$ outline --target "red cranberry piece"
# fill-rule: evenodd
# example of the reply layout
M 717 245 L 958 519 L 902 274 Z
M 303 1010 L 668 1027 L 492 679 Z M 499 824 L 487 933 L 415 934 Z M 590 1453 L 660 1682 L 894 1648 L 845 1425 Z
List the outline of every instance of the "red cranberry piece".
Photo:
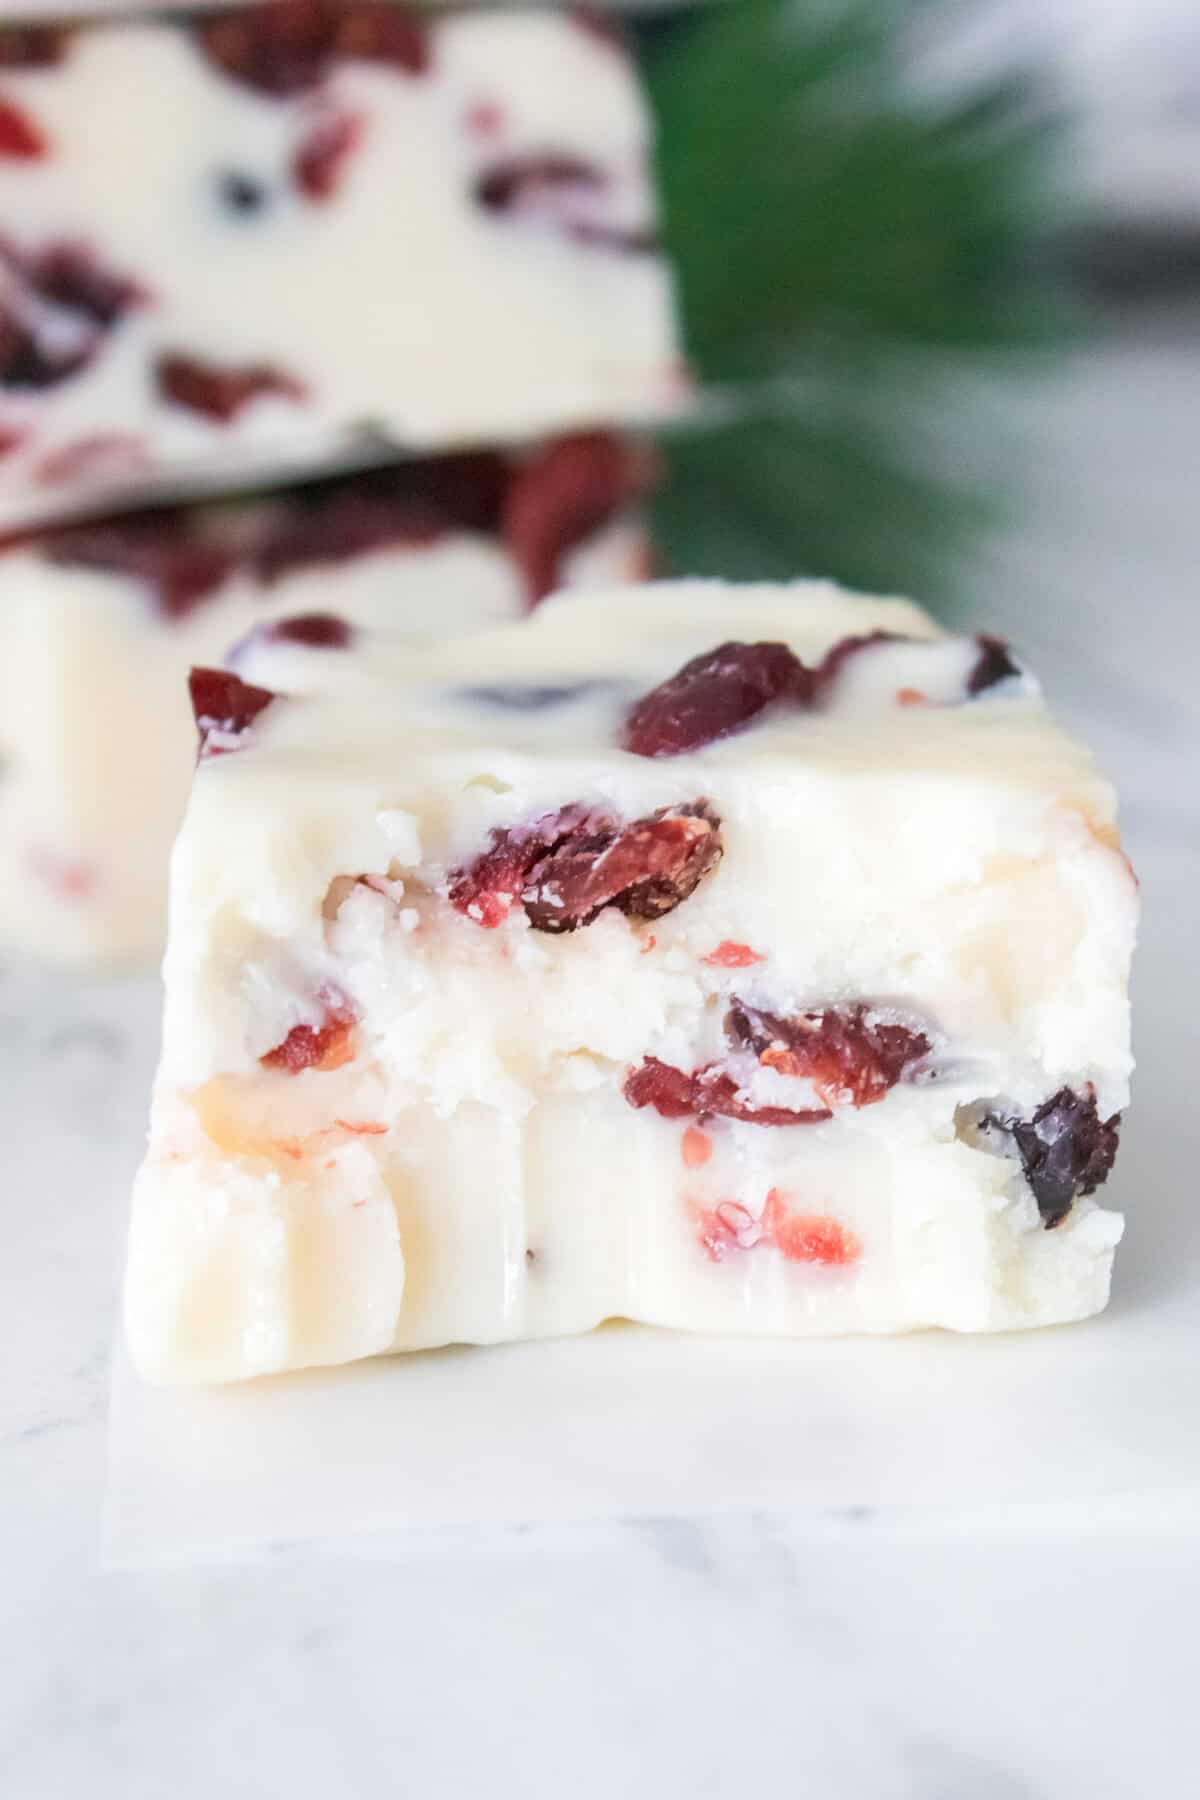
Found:
M 180 617 L 223 584 L 238 562 L 237 547 L 197 535 L 192 516 L 186 509 L 164 507 L 60 528 L 43 539 L 46 554 L 52 563 L 127 575 L 151 585 L 167 618 Z
M 987 634 L 979 634 L 976 640 L 979 646 L 979 655 L 967 680 L 967 695 L 974 697 L 1009 677 L 1021 675 L 1022 670 L 1012 657 L 1007 642 L 1002 638 Z
M 815 670 L 815 682 L 818 690 L 826 690 L 834 683 L 847 662 L 864 650 L 885 643 L 908 641 L 899 634 L 880 629 L 865 634 L 851 635 L 840 640 L 831 647 Z
M 22 108 L 0 95 L 0 159 L 34 160 L 43 157 L 48 149 L 48 141 L 41 129 Z
M 1106 1120 L 1100 1119 L 1094 1089 L 1090 1086 L 1081 1094 L 1065 1085 L 1038 1108 L 1029 1120 L 988 1113 L 982 1123 L 1010 1134 L 1017 1148 L 1025 1175 L 1047 1229 L 1055 1227 L 1067 1216 L 1076 1197 L 1093 1193 L 1109 1176 L 1119 1145 L 1120 1114 L 1114 1114 Z
M 7 268 L 16 299 L 0 307 L 0 385 L 39 390 L 69 378 L 93 360 L 104 333 L 114 328 L 129 309 L 145 300 L 147 294 L 135 283 L 106 269 L 84 245 L 58 243 L 27 259 L 0 239 L 0 265 Z M 48 309 L 57 315 L 43 329 L 40 315 Z
M 256 551 L 256 565 L 261 578 L 269 584 L 297 569 L 346 559 L 391 547 L 424 547 L 451 530 L 466 530 L 490 536 L 498 535 L 507 474 L 504 460 L 492 452 L 471 452 L 429 459 L 418 459 L 338 477 L 292 490 L 278 520 L 270 528 Z
M 902 1025 L 882 1022 L 862 1004 L 849 1009 L 820 1009 L 785 1019 L 735 1001 L 725 1018 L 726 1035 L 736 1048 L 752 1050 L 762 1064 L 782 1074 L 810 1080 L 822 1102 L 830 1106 L 851 1104 L 856 1108 L 879 1102 L 932 1047 L 926 1034 Z
M 665 809 L 628 825 L 569 836 L 530 869 L 521 899 L 533 928 L 550 933 L 566 932 L 591 923 L 607 905 L 637 919 L 656 919 L 686 900 L 723 854 L 718 819 L 704 802 L 691 807 Z
M 768 1193 L 760 1222 L 764 1240 L 771 1242 L 787 1260 L 827 1266 L 849 1266 L 861 1256 L 861 1245 L 855 1234 L 830 1215 L 792 1213 L 787 1205 L 785 1195 L 773 1187 Z
M 635 754 L 648 757 L 676 755 L 697 749 L 744 728 L 769 705 L 784 700 L 806 705 L 813 696 L 813 675 L 784 643 L 761 642 L 752 644 L 730 641 L 690 660 L 678 672 L 645 695 L 628 714 L 623 739 L 624 747 Z
M 228 15 L 194 20 L 191 28 L 202 51 L 228 76 L 269 96 L 281 98 L 299 94 L 318 86 L 340 57 L 379 61 L 415 76 L 428 67 L 429 49 L 426 29 L 416 17 L 387 0 L 271 0 Z
M 239 748 L 238 743 L 218 741 L 225 739 L 235 740 L 247 731 L 259 715 L 277 696 L 272 691 L 246 683 L 229 671 L 209 668 L 192 668 L 189 679 L 189 689 L 195 718 L 199 733 L 199 756 L 202 760 Z
M 534 929 L 557 934 L 588 925 L 609 905 L 629 916 L 643 919 L 658 918 L 685 900 L 721 857 L 720 821 L 702 800 L 690 806 L 668 808 L 624 826 L 605 813 L 576 804 L 527 825 L 492 832 L 489 850 L 450 878 L 449 897 L 455 908 L 490 929 L 502 923 L 519 899 Z
M 822 1123 L 832 1116 L 828 1109 L 790 1109 L 772 1106 L 757 1107 L 740 1093 L 738 1081 L 716 1064 L 689 1073 L 649 1056 L 626 1079 L 622 1092 L 630 1105 L 638 1109 L 650 1106 L 667 1118 L 722 1116 L 762 1126 L 781 1127 Z
M 596 201 L 608 187 L 608 176 L 599 165 L 571 154 L 545 152 L 504 158 L 482 172 L 475 182 L 475 201 L 485 212 L 545 220 L 572 240 L 635 254 L 657 249 L 659 238 L 654 230 L 609 225 L 597 216 Z
M 178 354 L 168 354 L 157 360 L 156 377 L 159 390 L 168 401 L 223 423 L 230 422 L 254 399 L 272 394 L 298 401 L 306 398 L 306 391 L 300 382 L 268 365 L 259 364 L 242 367 L 219 366 Z
M 321 202 L 332 198 L 341 182 L 348 159 L 360 145 L 364 131 L 364 121 L 360 116 L 345 112 L 335 114 L 321 121 L 299 146 L 292 160 L 292 176 L 299 189 L 312 201 Z
M 324 1016 L 319 1026 L 299 1025 L 292 1028 L 282 1042 L 259 1059 L 262 1067 L 294 1074 L 310 1069 L 320 1072 L 328 1072 L 343 1066 L 354 1059 L 354 1029 L 358 1016 L 344 996 L 328 988 L 320 996 Z
M 514 471 L 503 507 L 502 529 L 505 540 L 524 575 L 531 605 L 559 587 L 563 561 L 570 550 L 593 535 L 649 489 L 657 472 L 652 454 L 597 431 L 562 439 L 540 452 Z
M 80 481 L 105 483 L 140 475 L 148 470 L 151 460 L 146 442 L 135 434 L 111 432 L 88 435 L 61 446 L 40 458 L 35 467 L 35 480 L 46 486 L 61 486 Z
M 23 26 L 0 26 L 0 69 L 53 67 L 64 60 L 74 28 L 61 25 L 30 25 Z
M 263 627 L 263 635 L 268 641 L 296 643 L 307 647 L 325 649 L 343 649 L 348 647 L 354 635 L 351 627 L 344 618 L 331 614 L 313 613 L 282 620 Z

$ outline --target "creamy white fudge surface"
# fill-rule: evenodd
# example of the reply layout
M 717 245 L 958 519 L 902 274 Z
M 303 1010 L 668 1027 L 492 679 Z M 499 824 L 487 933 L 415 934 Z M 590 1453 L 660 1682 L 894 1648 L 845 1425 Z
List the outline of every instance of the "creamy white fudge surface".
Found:
M 195 762 L 195 733 L 183 685 L 191 664 L 221 662 L 238 639 L 289 614 L 314 614 L 411 635 L 446 635 L 521 617 L 551 586 L 605 586 L 644 575 L 650 548 L 635 505 L 652 472 L 642 450 L 602 434 L 582 434 L 521 454 L 471 453 L 325 481 L 255 501 L 145 511 L 32 534 L 0 549 L 0 847 L 6 874 L 0 886 L 0 941 L 73 965 L 160 956 L 165 934 L 167 865 Z
M 575 427 L 656 417 L 680 408 L 686 384 L 677 346 L 670 277 L 657 243 L 648 113 L 620 38 L 589 18 L 533 7 L 423 16 L 377 0 L 287 0 L 203 18 L 0 30 L 0 525 L 114 500 L 157 480 L 235 480 L 324 461 L 382 440 L 419 450 L 523 439 Z
M 1117 842 L 1112 790 L 1047 714 L 1035 683 L 998 639 L 943 636 L 918 608 L 803 583 L 781 588 L 679 582 L 552 601 L 528 622 L 417 649 L 366 631 L 336 645 L 259 634 L 230 675 L 198 672 L 192 683 L 204 746 L 173 868 L 164 1048 L 147 1159 L 135 1191 L 126 1306 L 135 1363 L 153 1381 L 212 1382 L 401 1349 L 586 1331 L 613 1315 L 678 1328 L 787 1334 L 1006 1329 L 1078 1319 L 1104 1306 L 1121 1219 L 1090 1197 L 1109 1173 L 1131 1068 L 1126 980 L 1137 912 L 1136 882 Z

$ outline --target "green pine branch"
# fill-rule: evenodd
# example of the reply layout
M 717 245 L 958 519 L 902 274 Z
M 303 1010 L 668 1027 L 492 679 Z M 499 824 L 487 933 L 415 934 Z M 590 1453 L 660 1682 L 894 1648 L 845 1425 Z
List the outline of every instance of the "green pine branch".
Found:
M 741 575 L 811 572 L 945 601 L 962 558 L 995 510 L 994 501 L 919 463 L 910 448 L 954 390 L 956 371 L 1006 353 L 1043 349 L 1062 332 L 1064 313 L 1035 273 L 1038 251 L 1056 213 L 1052 184 L 1060 133 L 1032 78 L 1004 77 L 950 97 L 921 96 L 902 74 L 901 27 L 938 7 L 881 0 L 723 0 L 659 29 L 648 44 L 647 75 L 659 125 L 659 166 L 669 247 L 678 272 L 689 353 L 704 381 L 741 394 L 738 416 L 675 437 L 658 522 L 670 559 L 681 569 Z

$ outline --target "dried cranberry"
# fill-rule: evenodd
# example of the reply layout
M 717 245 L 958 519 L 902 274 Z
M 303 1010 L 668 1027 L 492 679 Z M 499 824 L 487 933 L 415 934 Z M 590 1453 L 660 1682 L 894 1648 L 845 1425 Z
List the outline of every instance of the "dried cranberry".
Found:
M 605 812 L 576 804 L 524 826 L 492 832 L 489 849 L 473 863 L 451 875 L 449 894 L 453 906 L 490 929 L 502 923 L 519 899 L 533 928 L 554 935 L 588 925 L 608 906 L 639 919 L 659 918 L 683 902 L 721 857 L 720 821 L 704 801 L 663 810 L 624 825 Z
M 856 1235 L 830 1215 L 791 1213 L 787 1207 L 785 1197 L 778 1188 L 772 1188 L 768 1193 L 760 1222 L 764 1240 L 773 1244 L 786 1260 L 828 1266 L 846 1266 L 857 1260 L 861 1253 L 861 1245 Z
M 127 311 L 147 298 L 144 290 L 136 283 L 105 268 L 87 247 L 73 243 L 54 244 L 28 257 L 0 239 L 0 270 L 6 271 L 14 297 L 0 307 L 0 385 L 39 390 L 71 377 L 92 361 L 105 332 L 112 330 Z M 41 314 L 48 310 L 61 316 L 42 323 Z
M 781 1074 L 810 1080 L 823 1103 L 830 1106 L 850 1104 L 857 1108 L 880 1101 L 932 1047 L 925 1033 L 899 1024 L 883 1022 L 863 1004 L 847 1009 L 824 1008 L 785 1018 L 747 1006 L 736 1000 L 725 1017 L 725 1033 L 735 1048 L 752 1050 L 762 1064 Z
M 607 905 L 637 919 L 657 919 L 686 900 L 723 854 L 718 819 L 702 801 L 694 806 L 664 809 L 632 824 L 570 835 L 530 869 L 520 898 L 533 928 L 550 933 L 567 932 L 590 923 Z
M 262 1067 L 294 1074 L 309 1070 L 329 1072 L 354 1060 L 353 1034 L 358 1016 L 344 996 L 331 989 L 324 989 L 319 997 L 324 1015 L 319 1026 L 299 1025 L 292 1028 L 280 1044 L 259 1058 Z M 379 1128 L 374 1126 L 354 1127 L 340 1122 L 344 1129 L 375 1134 Z
M 784 643 L 761 642 L 752 644 L 730 641 L 690 660 L 678 672 L 645 695 L 628 714 L 623 739 L 625 749 L 645 757 L 676 755 L 697 749 L 745 727 L 768 706 L 785 699 L 806 705 L 813 696 L 813 675 Z
M 586 540 L 647 491 L 655 478 L 656 464 L 651 454 L 598 431 L 564 438 L 541 451 L 515 470 L 506 493 L 502 518 L 503 537 L 523 573 L 530 604 L 535 604 L 559 586 L 564 557 L 574 546 Z
M 246 683 L 229 671 L 209 668 L 193 668 L 190 673 L 189 688 L 195 718 L 199 733 L 199 758 L 206 759 L 239 747 L 235 744 L 218 741 L 226 738 L 235 739 L 247 731 L 257 717 L 277 697 L 272 691 Z
M 418 19 L 389 0 L 271 0 L 230 14 L 191 22 L 199 48 L 228 76 L 276 99 L 299 94 L 318 86 L 341 58 L 379 61 L 411 75 L 422 74 L 429 64 L 429 47 L 426 29 Z
M 1021 675 L 1022 671 L 1010 654 L 1009 647 L 1004 639 L 986 634 L 979 634 L 976 640 L 979 646 L 980 653 L 967 680 L 967 693 L 971 696 L 976 696 L 1009 677 Z
M 639 254 L 658 248 L 658 235 L 649 228 L 632 228 L 610 225 L 596 215 L 595 200 L 609 187 L 607 173 L 593 162 L 566 153 L 544 152 L 508 157 L 491 165 L 477 177 L 474 189 L 475 202 L 487 212 L 546 220 L 573 241 Z
M 622 1090 L 629 1104 L 638 1109 L 650 1106 L 667 1118 L 722 1116 L 762 1126 L 781 1127 L 821 1123 L 833 1116 L 826 1108 L 793 1110 L 774 1106 L 759 1107 L 743 1096 L 738 1081 L 716 1064 L 689 1073 L 648 1056 L 639 1067 L 629 1073 Z
M 815 680 L 818 690 L 827 690 L 837 679 L 846 663 L 862 651 L 881 644 L 911 640 L 903 639 L 899 634 L 880 629 L 869 633 L 848 636 L 835 643 L 825 655 L 815 671 Z
M 22 26 L 0 26 L 0 69 L 25 68 L 45 68 L 57 65 L 65 58 L 72 34 L 73 28 L 62 25 L 31 25 Z
M 982 1121 L 984 1128 L 995 1127 L 1011 1135 L 1020 1156 L 1023 1170 L 1046 1228 L 1053 1228 L 1067 1216 L 1076 1197 L 1090 1194 L 1108 1178 L 1119 1147 L 1120 1114 L 1100 1120 L 1094 1089 L 1090 1086 L 1081 1094 L 1065 1085 L 1035 1111 L 1030 1119 L 988 1113 Z
M 332 198 L 341 182 L 347 161 L 361 143 L 364 131 L 364 121 L 361 116 L 341 111 L 321 120 L 299 146 L 293 157 L 291 167 L 293 179 L 300 190 L 311 200 L 319 202 Z
M 352 628 L 345 619 L 333 614 L 313 613 L 274 622 L 261 628 L 263 637 L 272 642 L 290 642 L 313 648 L 328 649 L 343 649 L 348 647 L 354 635 Z
M 492 452 L 471 452 L 430 459 L 419 459 L 336 477 L 291 491 L 280 517 L 271 525 L 256 550 L 255 561 L 260 578 L 269 584 L 299 569 L 353 557 L 393 546 L 427 547 L 452 529 L 495 536 L 499 529 L 507 473 L 504 459 Z
M 240 367 L 216 365 L 178 354 L 168 354 L 159 358 L 156 369 L 156 379 L 159 390 L 168 401 L 223 423 L 231 421 L 254 399 L 272 394 L 298 401 L 306 398 L 306 391 L 300 382 L 268 365 L 258 364 Z
M 48 141 L 40 127 L 21 107 L 0 95 L 0 158 L 34 160 L 43 157 L 48 149 Z
M 237 548 L 196 534 L 193 517 L 186 509 L 165 507 L 63 527 L 43 539 L 44 552 L 51 563 L 123 574 L 151 585 L 167 617 L 180 617 L 200 600 L 218 589 L 230 575 L 237 561 Z

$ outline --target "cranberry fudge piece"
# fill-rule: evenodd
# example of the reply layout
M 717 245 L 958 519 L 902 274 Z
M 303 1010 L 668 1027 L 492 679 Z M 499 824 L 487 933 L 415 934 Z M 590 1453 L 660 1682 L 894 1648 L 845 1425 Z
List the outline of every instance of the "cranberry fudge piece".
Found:
M 676 411 L 685 387 L 648 169 L 649 119 L 620 35 L 553 9 L 424 14 L 377 0 L 279 0 L 270 4 L 152 22 L 96 22 L 71 29 L 0 29 L 0 524 L 106 504 L 156 480 L 238 480 L 365 452 L 382 439 L 423 451 L 522 439 Z
M 296 630 L 319 637 L 369 623 L 440 636 L 521 616 L 553 587 L 622 582 L 645 574 L 649 548 L 635 505 L 653 472 L 646 452 L 610 437 L 585 433 L 527 453 L 467 453 L 330 480 L 260 500 L 120 515 L 31 533 L 0 550 L 0 836 L 7 872 L 0 890 L 0 939 L 72 962 L 161 953 L 169 846 L 183 810 L 195 754 L 195 735 L 183 685 L 191 663 L 218 661 L 248 631 L 271 632 L 285 614 L 313 615 Z
M 136 1188 L 127 1288 L 128 1333 L 138 1368 L 159 1382 L 212 1382 L 393 1350 L 587 1331 L 613 1315 L 680 1328 L 788 1334 L 1006 1329 L 1079 1319 L 1104 1307 L 1120 1218 L 1092 1199 L 1112 1165 L 1130 1068 L 1126 979 L 1137 908 L 1136 885 L 1117 842 L 1112 791 L 1046 713 L 1034 681 L 999 639 L 945 636 L 911 604 L 851 597 L 820 583 L 777 588 L 682 582 L 550 602 L 525 623 L 418 648 L 371 639 L 317 649 L 258 639 L 233 679 L 208 670 L 193 674 L 202 745 L 190 809 L 174 860 L 164 1048 L 147 1159 Z

